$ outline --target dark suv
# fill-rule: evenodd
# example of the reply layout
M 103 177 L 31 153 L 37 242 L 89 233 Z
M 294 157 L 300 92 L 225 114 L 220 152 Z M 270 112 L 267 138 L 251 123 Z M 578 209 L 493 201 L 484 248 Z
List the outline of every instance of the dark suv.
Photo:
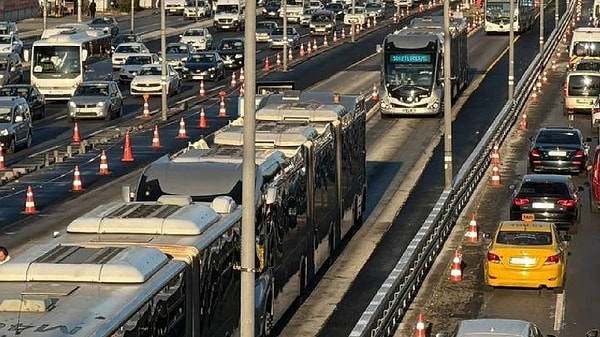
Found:
M 27 148 L 31 146 L 32 140 L 32 128 L 30 111 L 28 102 L 22 97 L 0 97 L 0 141 L 3 145 L 3 149 L 8 153 L 14 153 L 20 147 Z
M 18 84 L 23 83 L 24 75 L 22 61 L 18 53 L 0 53 L 0 85 L 11 84 Z
M 579 192 L 583 191 L 583 187 L 576 187 L 570 176 L 566 175 L 544 174 L 528 174 L 524 176 L 518 189 L 515 190 L 510 208 L 510 220 L 521 220 L 525 217 L 532 217 L 537 221 L 554 222 L 559 230 L 569 230 L 573 233 L 576 233 L 578 224 L 580 220 L 581 200 Z
M 244 54 L 245 40 L 242 38 L 223 38 L 219 43 L 216 50 L 219 54 L 223 60 L 225 68 L 234 69 L 242 67 L 244 63 Z
M 586 143 L 591 142 L 591 138 L 584 139 L 581 132 L 577 129 L 565 127 L 546 127 L 540 129 L 535 137 L 531 138 L 532 142 L 530 148 L 528 157 L 528 172 L 532 173 L 551 172 L 562 172 L 579 174 L 587 172 L 587 154 L 590 146 Z

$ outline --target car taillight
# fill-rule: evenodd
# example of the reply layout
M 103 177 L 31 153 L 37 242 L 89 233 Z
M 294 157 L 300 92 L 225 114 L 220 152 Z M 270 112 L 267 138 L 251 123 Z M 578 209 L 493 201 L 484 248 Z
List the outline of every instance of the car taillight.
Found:
M 501 263 L 499 256 L 493 253 L 489 252 L 487 254 L 487 258 L 488 262 L 495 263 Z
M 594 184 L 598 184 L 599 182 L 599 176 L 598 163 L 595 163 L 595 165 L 593 165 L 592 178 L 592 183 Z
M 541 155 L 540 151 L 537 149 L 533 149 L 530 151 L 530 155 L 533 157 L 540 157 Z
M 556 264 L 560 262 L 560 257 L 557 253 L 556 255 L 549 256 L 544 263 L 546 265 L 552 264 Z
M 593 114 L 600 113 L 600 107 L 598 108 L 594 107 L 592 110 Z
M 529 199 L 525 198 L 514 198 L 513 200 L 513 204 L 517 206 L 521 206 L 525 205 L 529 203 Z
M 571 199 L 561 199 L 556 202 L 556 203 L 561 206 L 568 207 L 574 207 L 575 205 L 575 200 Z
M 563 93 L 564 97 L 567 97 L 568 95 L 567 87 L 567 83 L 564 83 L 563 86 Z
M 575 153 L 574 157 L 579 158 L 583 157 L 585 154 L 583 150 L 577 150 Z

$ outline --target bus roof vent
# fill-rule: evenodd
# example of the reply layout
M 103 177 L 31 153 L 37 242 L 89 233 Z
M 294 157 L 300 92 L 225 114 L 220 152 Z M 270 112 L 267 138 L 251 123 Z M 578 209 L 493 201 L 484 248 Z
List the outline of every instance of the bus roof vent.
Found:
M 324 104 L 314 101 L 308 101 L 306 102 L 299 102 L 267 105 L 256 112 L 256 119 L 262 121 L 300 121 L 309 123 L 312 122 L 330 122 L 338 119 L 347 113 L 346 109 L 343 105 L 335 104 Z
M 255 139 L 257 147 L 266 147 L 270 148 L 285 147 L 299 147 L 308 140 L 316 138 L 318 134 L 317 130 L 312 126 L 308 125 L 285 124 L 270 122 L 256 124 L 256 134 Z M 214 144 L 221 145 L 241 146 L 244 144 L 243 139 L 243 126 L 229 126 L 216 134 L 214 140 Z
M 232 197 L 228 196 L 221 196 L 214 198 L 212 202 L 212 207 L 217 213 L 224 214 L 228 214 L 232 212 L 236 207 L 236 204 Z
M 0 265 L 0 281 L 31 282 L 80 282 L 103 283 L 142 283 L 149 279 L 152 275 L 168 262 L 168 257 L 156 248 L 142 247 L 106 247 L 96 248 L 66 245 L 50 246 L 42 246 L 42 251 L 36 246 L 22 254 L 16 256 L 7 263 Z M 7 309 L 11 309 L 12 302 L 6 302 Z M 42 311 L 42 303 L 30 303 L 37 305 Z
M 283 92 L 282 99 L 285 100 L 299 100 L 301 95 L 301 91 L 299 90 L 286 90 Z
M 185 204 L 188 196 L 178 197 L 173 196 L 163 199 L 159 202 L 115 202 L 99 206 L 86 214 L 72 221 L 66 229 L 69 233 L 141 234 L 176 235 L 200 235 L 213 224 L 219 221 L 220 215 L 207 204 Z M 167 202 L 177 200 L 178 205 Z
M 11 298 L 3 299 L 0 303 L 0 312 L 46 312 L 53 307 L 51 298 L 47 298 L 31 299 L 24 299 L 20 298 L 10 299 Z

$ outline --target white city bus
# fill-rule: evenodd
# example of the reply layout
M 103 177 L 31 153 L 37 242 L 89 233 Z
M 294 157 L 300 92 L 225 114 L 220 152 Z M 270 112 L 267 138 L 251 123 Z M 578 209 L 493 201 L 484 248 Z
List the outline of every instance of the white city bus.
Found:
M 26 56 L 31 62 L 31 84 L 35 85 L 45 96 L 47 100 L 68 100 L 72 95 L 76 87 L 85 79 L 86 64 L 109 57 L 111 38 L 110 34 L 97 30 L 80 31 L 68 30 L 55 35 L 33 42 L 30 58 Z
M 510 30 L 510 0 L 486 0 L 484 4 L 485 16 L 485 22 L 484 29 L 487 34 L 496 33 L 508 33 Z M 533 0 L 514 0 L 513 31 L 519 33 L 529 30 L 533 25 L 536 17 L 537 9 Z

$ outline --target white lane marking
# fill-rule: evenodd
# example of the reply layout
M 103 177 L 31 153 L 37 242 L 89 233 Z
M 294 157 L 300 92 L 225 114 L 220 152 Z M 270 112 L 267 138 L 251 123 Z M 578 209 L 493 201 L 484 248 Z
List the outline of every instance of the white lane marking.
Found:
M 564 307 L 565 303 L 564 298 L 564 293 L 560 294 L 557 294 L 556 301 L 555 314 L 554 327 L 554 331 L 560 331 L 562 327 L 564 316 L 564 311 L 565 313 Z
M 50 148 L 42 150 L 39 152 L 30 155 L 27 157 L 32 158 L 41 155 L 45 153 L 53 150 L 56 149 L 62 145 L 57 145 Z
M 55 117 L 55 120 L 58 120 L 65 119 L 67 116 L 63 114 L 64 115 L 62 115 Z

